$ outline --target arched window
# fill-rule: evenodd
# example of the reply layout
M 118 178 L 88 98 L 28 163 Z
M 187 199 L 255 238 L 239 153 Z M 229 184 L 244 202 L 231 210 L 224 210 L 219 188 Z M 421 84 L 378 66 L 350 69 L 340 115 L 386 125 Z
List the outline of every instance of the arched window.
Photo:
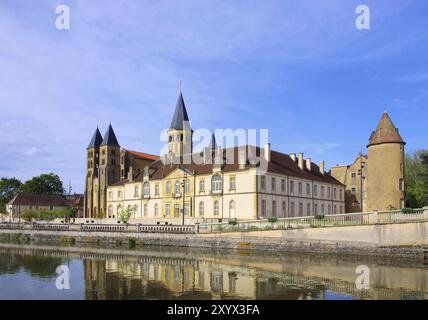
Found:
M 108 207 L 108 218 L 111 218 L 113 214 L 113 209 L 111 205 Z
M 234 219 L 235 217 L 235 201 L 233 200 L 232 199 L 229 203 L 229 215 L 231 219 Z
M 154 216 L 157 217 L 158 217 L 159 211 L 158 213 L 159 208 L 157 202 L 154 207 Z
M 220 202 L 216 201 L 214 203 L 214 214 L 215 216 L 219 215 L 219 203 Z
M 222 188 L 222 180 L 220 175 L 218 174 L 217 174 L 212 177 L 212 191 L 215 193 L 221 192 Z
M 204 216 L 204 202 L 201 201 L 199 204 L 199 216 L 202 216 L 200 217 Z
M 179 181 L 176 181 L 175 184 L 175 194 L 178 195 L 180 194 L 180 188 L 181 186 Z
M 143 186 L 143 189 L 144 197 L 147 198 L 150 196 L 150 186 L 149 182 L 145 182 Z
M 122 208 L 121 205 L 118 205 L 117 209 L 117 213 L 118 217 L 122 212 Z

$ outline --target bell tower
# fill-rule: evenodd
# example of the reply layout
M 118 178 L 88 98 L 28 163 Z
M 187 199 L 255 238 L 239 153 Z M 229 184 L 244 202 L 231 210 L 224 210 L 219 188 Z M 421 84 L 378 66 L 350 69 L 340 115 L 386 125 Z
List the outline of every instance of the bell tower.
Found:
M 376 129 L 372 134 L 368 146 L 367 181 L 367 211 L 378 211 L 404 208 L 405 183 L 404 182 L 405 172 L 404 163 L 404 149 L 405 143 L 386 111 L 385 111 L 382 116 Z
M 178 160 L 185 155 L 191 155 L 192 151 L 192 139 L 193 131 L 191 128 L 189 119 L 185 105 L 182 93 L 180 92 L 177 102 L 173 118 L 170 127 L 168 131 L 168 155 L 173 159 Z
M 107 193 L 107 187 L 112 184 L 117 183 L 120 179 L 120 146 L 117 139 L 111 124 L 110 124 L 105 134 L 99 149 L 100 149 L 99 164 L 99 199 L 98 206 L 95 211 L 95 216 L 99 218 L 106 218 Z
M 102 142 L 102 137 L 98 128 L 97 127 L 89 144 L 87 148 L 87 169 L 85 185 L 84 206 L 84 217 L 90 218 L 95 216 L 93 210 L 94 206 L 98 200 L 98 194 L 95 194 L 95 189 L 96 191 L 98 183 L 99 165 L 99 149 Z

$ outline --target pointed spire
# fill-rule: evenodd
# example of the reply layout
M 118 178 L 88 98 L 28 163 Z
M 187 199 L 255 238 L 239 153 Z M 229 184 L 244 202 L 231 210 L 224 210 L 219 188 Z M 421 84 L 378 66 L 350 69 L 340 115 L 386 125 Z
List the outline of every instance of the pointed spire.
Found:
M 181 91 L 177 101 L 176 107 L 173 118 L 170 127 L 170 129 L 184 130 L 184 127 L 190 127 L 189 123 L 189 119 L 185 105 L 182 93 Z
M 114 146 L 118 147 L 120 146 L 117 139 L 111 124 L 109 124 L 109 126 L 104 136 L 104 138 L 101 144 L 101 146 L 106 145 L 110 146 Z
M 89 144 L 87 148 L 95 148 L 99 147 L 103 140 L 100 132 L 98 128 L 99 127 L 97 127 Z
M 217 149 L 217 145 L 214 133 L 213 132 L 210 143 L 209 144 L 209 148 L 210 150 L 214 150 Z
M 374 145 L 386 143 L 397 143 L 406 144 L 402 138 L 399 133 L 397 128 L 394 125 L 391 119 L 386 111 L 383 114 L 375 131 L 372 132 L 368 146 L 368 147 Z

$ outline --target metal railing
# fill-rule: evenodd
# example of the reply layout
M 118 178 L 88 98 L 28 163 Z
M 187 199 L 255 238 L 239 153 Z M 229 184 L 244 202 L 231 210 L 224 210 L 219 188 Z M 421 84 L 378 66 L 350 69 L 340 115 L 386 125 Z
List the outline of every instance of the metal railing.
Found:
M 289 218 L 279 218 L 272 220 L 265 219 L 261 220 L 239 221 L 224 223 L 213 223 L 201 224 L 199 227 L 199 233 L 239 232 L 271 230 L 283 230 L 292 229 L 311 228 L 364 225 L 394 223 L 428 221 L 428 209 L 417 209 L 412 213 L 403 213 L 402 211 L 374 212 L 355 213 L 320 216 L 295 217 Z
M 197 226 L 191 225 L 180 226 L 170 225 L 139 225 L 138 227 L 138 231 L 140 232 L 157 233 L 189 233 L 189 234 L 193 233 L 197 233 Z

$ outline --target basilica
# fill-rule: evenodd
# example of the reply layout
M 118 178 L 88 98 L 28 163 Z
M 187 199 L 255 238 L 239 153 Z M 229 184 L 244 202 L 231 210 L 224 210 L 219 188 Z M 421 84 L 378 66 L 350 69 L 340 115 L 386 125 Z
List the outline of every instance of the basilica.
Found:
M 315 215 L 338 214 L 345 212 L 345 185 L 334 178 L 327 172 L 323 160 L 318 166 L 301 153 L 285 154 L 271 149 L 269 142 L 262 146 L 247 145 L 224 148 L 218 146 L 214 134 L 209 144 L 199 152 L 193 152 L 193 134 L 183 96 L 180 92 L 168 133 L 168 147 L 166 153 L 159 156 L 125 149 L 121 146 L 110 124 L 103 138 L 97 128 L 87 148 L 87 167 L 84 212 L 86 218 L 100 218 L 118 221 L 124 209 L 132 213 L 128 221 L 151 224 L 168 223 L 177 224 L 186 223 L 227 221 L 231 219 L 248 220 L 270 218 L 299 217 Z M 261 159 L 258 163 L 251 160 L 251 153 Z

